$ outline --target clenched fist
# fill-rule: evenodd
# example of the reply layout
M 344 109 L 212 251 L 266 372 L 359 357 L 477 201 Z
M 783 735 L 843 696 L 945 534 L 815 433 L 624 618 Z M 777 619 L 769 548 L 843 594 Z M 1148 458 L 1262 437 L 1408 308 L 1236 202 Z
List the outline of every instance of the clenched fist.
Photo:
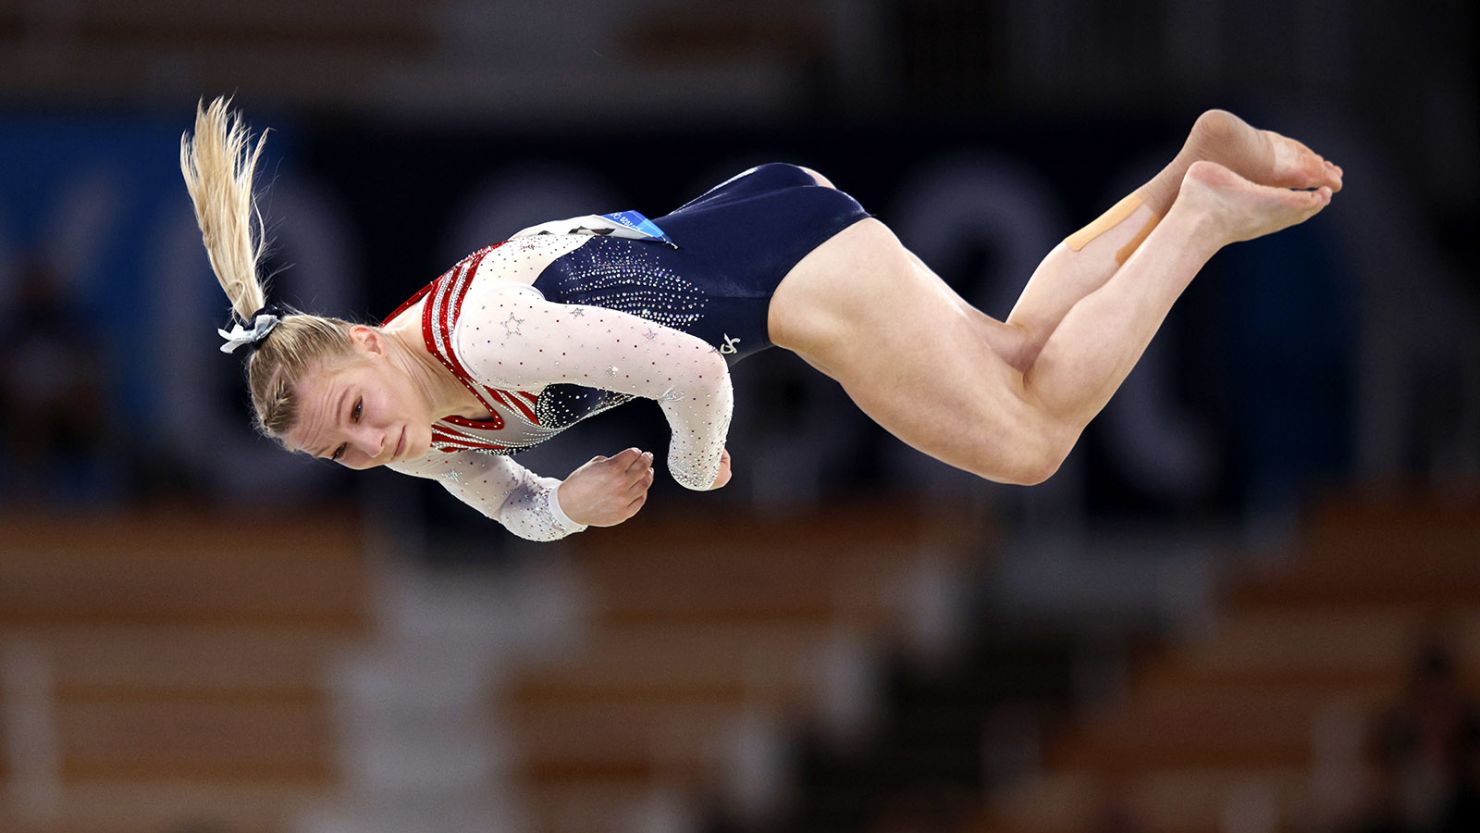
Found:
M 620 524 L 637 513 L 645 502 L 649 488 L 653 482 L 652 453 L 629 448 L 612 457 L 597 456 L 571 473 L 558 488 L 559 506 L 571 520 L 583 525 L 605 527 Z

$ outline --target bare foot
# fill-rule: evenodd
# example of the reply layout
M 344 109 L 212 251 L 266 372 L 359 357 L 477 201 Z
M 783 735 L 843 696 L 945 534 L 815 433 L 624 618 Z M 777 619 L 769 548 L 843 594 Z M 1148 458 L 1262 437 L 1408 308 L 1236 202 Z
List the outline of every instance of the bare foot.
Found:
M 1299 141 L 1265 130 L 1260 132 L 1272 144 L 1274 161 L 1269 184 L 1295 188 L 1314 188 L 1324 186 L 1338 193 L 1342 188 L 1343 172 L 1341 168 L 1323 158 Z
M 1313 216 L 1331 202 L 1332 188 L 1322 185 L 1312 192 L 1255 184 L 1222 165 L 1208 161 L 1197 161 L 1190 166 L 1183 180 L 1176 205 L 1202 212 L 1210 221 L 1219 242 L 1224 244 L 1257 238 L 1303 222 Z
M 1329 187 L 1335 193 L 1342 188 L 1342 170 L 1300 142 L 1272 131 L 1256 129 L 1231 113 L 1221 110 L 1211 110 L 1202 114 L 1194 125 L 1183 150 L 1183 157 L 1189 161 L 1206 160 L 1222 164 L 1241 176 L 1257 184 L 1302 189 Z

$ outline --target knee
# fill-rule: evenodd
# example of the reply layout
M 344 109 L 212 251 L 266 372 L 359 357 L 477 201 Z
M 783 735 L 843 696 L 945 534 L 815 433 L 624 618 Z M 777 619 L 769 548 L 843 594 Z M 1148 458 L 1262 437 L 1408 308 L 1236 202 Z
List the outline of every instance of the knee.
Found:
M 991 478 L 1011 485 L 1032 486 L 1039 485 L 1051 478 L 1059 469 L 1067 456 L 1067 449 L 1062 453 L 1042 453 L 1024 457 L 1011 469 L 1003 473 L 1002 477 Z
M 1041 484 L 1051 478 L 1061 467 L 1077 441 L 1078 432 L 1072 432 L 1050 425 L 1038 427 L 1020 438 L 1014 451 L 991 479 L 1013 485 L 1032 486 Z

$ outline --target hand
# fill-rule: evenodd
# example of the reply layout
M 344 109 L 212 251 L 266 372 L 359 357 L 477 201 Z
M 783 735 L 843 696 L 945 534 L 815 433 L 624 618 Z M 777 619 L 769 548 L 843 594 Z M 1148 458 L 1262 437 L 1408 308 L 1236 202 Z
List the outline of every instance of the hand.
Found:
M 719 471 L 715 481 L 709 488 L 715 490 L 723 487 L 731 480 L 731 457 L 727 449 L 723 449 Z
M 607 527 L 619 524 L 635 515 L 644 504 L 654 477 L 651 452 L 642 452 L 636 448 L 629 448 L 612 457 L 597 456 L 571 473 L 558 488 L 560 507 L 570 519 L 582 525 Z

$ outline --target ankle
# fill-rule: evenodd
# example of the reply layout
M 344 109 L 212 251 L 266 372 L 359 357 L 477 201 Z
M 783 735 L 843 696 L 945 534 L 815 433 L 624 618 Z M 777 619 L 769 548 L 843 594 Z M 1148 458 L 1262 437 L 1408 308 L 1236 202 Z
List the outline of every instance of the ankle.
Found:
M 1207 258 L 1232 241 L 1228 237 L 1224 212 L 1214 201 L 1187 197 L 1183 191 L 1183 197 L 1176 202 L 1172 209 L 1162 221 L 1162 225 L 1174 230 L 1184 247 L 1203 253 Z

